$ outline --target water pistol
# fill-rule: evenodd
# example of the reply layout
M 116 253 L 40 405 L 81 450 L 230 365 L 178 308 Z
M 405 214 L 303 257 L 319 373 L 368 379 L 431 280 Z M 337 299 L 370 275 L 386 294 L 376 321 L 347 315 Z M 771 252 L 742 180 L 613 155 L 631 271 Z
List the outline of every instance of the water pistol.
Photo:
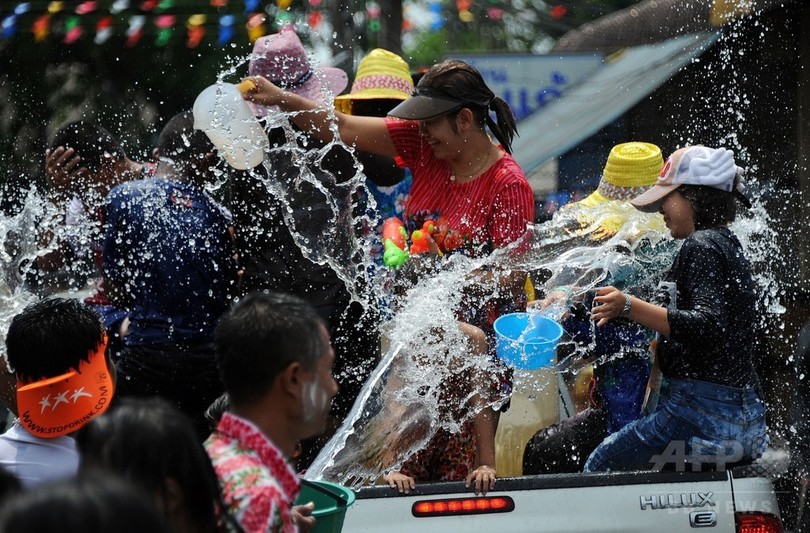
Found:
M 441 216 L 436 220 L 430 219 L 424 222 L 421 229 L 415 229 L 409 237 L 402 221 L 395 217 L 390 217 L 384 221 L 382 229 L 383 245 L 384 249 L 383 256 L 383 263 L 389 267 L 399 267 L 412 255 L 430 252 L 432 248 L 431 239 L 436 243 L 435 251 L 441 256 L 445 253 L 461 247 L 463 243 L 462 239 L 458 233 L 451 231 L 445 219 Z
M 409 254 L 407 247 L 407 232 L 401 220 L 396 217 L 389 217 L 383 223 L 382 229 L 383 249 L 383 262 L 385 266 L 392 267 L 399 267 L 407 261 Z

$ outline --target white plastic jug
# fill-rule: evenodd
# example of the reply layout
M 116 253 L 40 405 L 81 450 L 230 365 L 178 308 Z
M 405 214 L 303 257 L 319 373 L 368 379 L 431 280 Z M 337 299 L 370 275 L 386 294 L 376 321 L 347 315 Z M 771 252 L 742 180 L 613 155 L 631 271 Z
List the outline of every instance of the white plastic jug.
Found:
M 256 167 L 263 161 L 265 151 L 269 149 L 268 138 L 263 128 L 253 114 L 236 86 L 229 83 L 216 83 L 203 90 L 196 99 L 193 106 L 194 128 L 204 131 L 211 141 L 217 148 L 220 155 L 233 167 L 240 170 L 247 170 Z

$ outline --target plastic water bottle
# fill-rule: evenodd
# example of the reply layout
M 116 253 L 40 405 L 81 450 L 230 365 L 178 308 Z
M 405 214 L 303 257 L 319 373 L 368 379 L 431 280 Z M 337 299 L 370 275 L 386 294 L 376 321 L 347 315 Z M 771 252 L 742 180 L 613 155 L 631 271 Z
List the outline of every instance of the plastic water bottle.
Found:
M 196 99 L 193 106 L 194 127 L 205 132 L 220 154 L 232 167 L 241 170 L 249 170 L 262 163 L 265 151 L 269 149 L 269 141 L 263 128 L 251 111 L 236 85 L 228 83 L 216 83 L 203 90 Z

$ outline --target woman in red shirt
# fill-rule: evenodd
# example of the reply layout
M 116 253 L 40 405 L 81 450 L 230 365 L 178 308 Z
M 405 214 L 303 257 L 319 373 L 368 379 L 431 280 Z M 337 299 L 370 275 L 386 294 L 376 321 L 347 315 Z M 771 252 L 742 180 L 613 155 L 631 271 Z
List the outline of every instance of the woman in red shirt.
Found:
M 287 112 L 298 112 L 293 119 L 299 127 L 326 141 L 333 140 L 331 126 L 336 117 L 339 136 L 343 142 L 361 151 L 402 158 L 412 171 L 413 183 L 404 214 L 407 229 L 421 228 L 424 221 L 441 217 L 460 241 L 456 244 L 471 257 L 486 255 L 519 239 L 534 219 L 534 197 L 524 174 L 511 155 L 511 142 L 516 132 L 515 120 L 507 103 L 494 94 L 474 67 L 461 61 L 448 60 L 433 66 L 420 80 L 412 96 L 389 112 L 389 118 L 349 115 L 319 107 L 315 103 L 275 85 L 263 77 L 252 77 L 253 87 L 246 92 L 245 98 L 264 106 L 277 106 Z M 441 476 L 457 478 L 467 472 L 467 484 L 474 482 L 475 490 L 487 491 L 495 481 L 494 454 L 494 437 L 497 415 L 489 406 L 475 416 L 475 443 L 467 435 L 469 428 L 459 434 L 437 436 L 428 448 L 442 453 L 422 453 L 417 460 L 432 456 L 431 465 L 420 465 L 419 471 L 447 472 Z M 476 308 L 464 319 L 488 331 L 493 320 L 505 310 L 504 302 L 489 302 L 484 309 Z M 394 473 L 386 480 L 406 493 L 414 483 L 410 477 Z M 465 325 L 461 327 L 478 351 L 482 351 L 483 333 Z M 522 288 L 523 280 L 516 284 L 510 279 L 509 284 Z M 487 127 L 498 141 L 492 142 Z
M 342 142 L 361 150 L 391 157 L 400 156 L 413 171 L 413 184 L 405 212 L 406 224 L 416 227 L 429 218 L 444 217 L 451 229 L 461 235 L 466 250 L 473 255 L 485 254 L 516 240 L 525 233 L 527 223 L 532 222 L 534 215 L 533 193 L 522 171 L 511 156 L 511 142 L 516 132 L 514 117 L 505 101 L 493 93 L 475 68 L 461 61 L 449 60 L 434 66 L 420 79 L 413 96 L 389 112 L 390 118 L 356 116 L 334 112 Z M 264 77 L 251 77 L 255 86 L 244 97 L 262 105 L 276 105 L 286 111 L 312 111 L 296 115 L 295 120 L 301 126 L 328 140 L 332 138 L 330 110 L 318 108 L 316 103 L 274 85 Z M 494 143 L 486 130 L 487 126 L 499 143 Z

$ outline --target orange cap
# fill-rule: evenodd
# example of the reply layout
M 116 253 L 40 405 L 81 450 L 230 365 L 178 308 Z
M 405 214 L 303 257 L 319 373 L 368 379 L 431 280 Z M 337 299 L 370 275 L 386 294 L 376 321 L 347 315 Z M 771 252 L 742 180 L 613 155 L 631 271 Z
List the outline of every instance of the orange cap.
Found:
M 89 361 L 80 361 L 78 370 L 73 370 L 61 375 L 27 384 L 17 380 L 17 403 L 20 422 L 27 431 L 36 436 L 44 438 L 55 438 L 76 431 L 88 422 L 106 411 L 110 404 L 114 391 L 114 384 L 108 368 L 106 354 L 107 340 L 106 335 L 100 346 L 89 354 Z

